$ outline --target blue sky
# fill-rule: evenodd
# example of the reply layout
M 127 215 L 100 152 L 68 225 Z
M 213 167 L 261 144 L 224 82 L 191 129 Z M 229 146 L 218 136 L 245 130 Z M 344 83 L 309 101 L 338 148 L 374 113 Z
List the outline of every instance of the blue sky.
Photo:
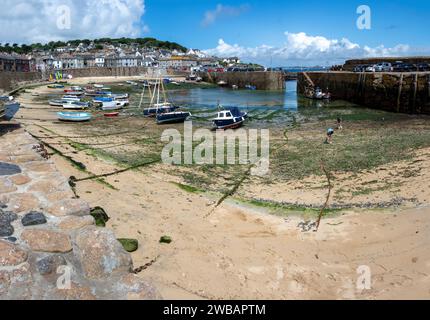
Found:
M 242 1 L 221 0 L 217 1 L 207 0 L 145 0 L 146 12 L 142 19 L 150 27 L 151 35 L 158 37 L 177 41 L 189 47 L 210 48 L 216 44 L 219 38 L 223 38 L 226 42 L 237 43 L 247 46 L 257 46 L 263 43 L 276 46 L 281 45 L 284 40 L 283 32 L 304 32 L 310 35 L 319 35 L 329 38 L 341 38 L 346 37 L 351 41 L 372 46 L 383 44 L 387 46 L 394 46 L 400 43 L 410 44 L 412 46 L 430 46 L 430 0 L 398 0 L 348 1 L 334 0 L 318 1 L 314 0 L 300 1 L 273 0 L 269 1 L 246 0 Z M 204 27 L 201 23 L 206 11 L 214 10 L 219 3 L 225 6 L 237 7 L 246 4 L 249 8 L 237 16 L 221 17 L 211 25 Z M 356 12 L 357 6 L 367 4 L 372 10 L 372 30 L 357 30 L 356 23 L 358 16 Z
M 0 0 L 5 10 L 0 12 L 0 42 L 5 43 L 45 43 L 53 40 L 88 39 L 104 37 L 139 37 L 150 36 L 164 40 L 175 41 L 190 48 L 202 49 L 207 53 L 221 57 L 237 56 L 246 61 L 262 63 L 267 66 L 308 65 L 342 63 L 345 59 L 378 56 L 430 55 L 430 0 L 364 0 L 356 1 L 328 0 L 324 1 L 308 0 L 303 1 L 273 0 L 263 1 L 253 0 L 58 0 Z M 359 30 L 356 25 L 358 17 L 357 8 L 364 4 L 371 8 L 371 30 Z

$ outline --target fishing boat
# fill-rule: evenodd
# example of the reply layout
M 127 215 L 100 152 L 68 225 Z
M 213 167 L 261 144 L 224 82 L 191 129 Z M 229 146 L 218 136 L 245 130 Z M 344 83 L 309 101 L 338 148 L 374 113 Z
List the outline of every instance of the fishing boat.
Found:
M 63 105 L 63 109 L 70 110 L 80 110 L 87 109 L 89 106 L 89 104 L 85 102 L 69 101 L 64 104 Z
M 106 113 L 105 112 L 104 117 L 112 118 L 113 117 L 117 117 L 119 116 L 119 112 L 112 112 L 110 113 Z
M 247 113 L 242 112 L 236 107 L 232 107 L 219 111 L 217 117 L 212 120 L 215 128 L 220 130 L 235 129 L 241 127 L 244 123 L 248 116 Z
M 1 98 L 0 96 L 0 121 L 8 121 L 12 120 L 16 113 L 19 111 L 20 107 L 20 103 L 16 102 L 13 97 L 6 96 L 2 96 Z
M 90 113 L 84 112 L 58 112 L 57 115 L 59 119 L 59 120 L 63 121 L 74 122 L 83 122 L 91 120 L 92 116 Z

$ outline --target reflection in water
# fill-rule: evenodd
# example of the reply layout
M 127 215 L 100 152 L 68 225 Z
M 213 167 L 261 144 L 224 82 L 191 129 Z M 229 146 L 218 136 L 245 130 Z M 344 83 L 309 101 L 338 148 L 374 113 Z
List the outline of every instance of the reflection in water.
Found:
M 286 81 L 286 91 L 261 91 L 239 90 L 234 90 L 226 88 L 217 88 L 203 89 L 199 88 L 188 90 L 178 90 L 170 92 L 170 97 L 175 104 L 187 107 L 193 109 L 199 108 L 200 109 L 214 109 L 220 104 L 224 106 L 233 106 L 249 110 L 263 108 L 267 110 L 269 108 L 281 108 L 287 111 L 297 111 L 301 107 L 323 107 L 324 101 L 314 101 L 302 97 L 298 97 L 296 88 L 297 86 L 297 81 Z

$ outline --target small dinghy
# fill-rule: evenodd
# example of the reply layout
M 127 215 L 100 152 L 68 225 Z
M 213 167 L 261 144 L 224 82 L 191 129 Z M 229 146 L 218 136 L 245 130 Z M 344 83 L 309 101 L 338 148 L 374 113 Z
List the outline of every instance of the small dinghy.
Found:
M 123 108 L 124 106 L 123 104 L 119 103 L 116 101 L 109 101 L 105 102 L 102 102 L 102 107 L 101 107 L 103 111 L 108 111 L 119 110 Z
M 64 104 L 63 105 L 63 109 L 76 110 L 80 110 L 85 109 L 89 107 L 89 104 L 85 102 L 69 101 L 68 101 Z
M 213 123 L 215 128 L 220 130 L 235 129 L 241 127 L 244 123 L 248 116 L 247 113 L 241 112 L 237 107 L 233 107 L 233 108 L 226 109 L 218 112 L 217 118 L 213 119 Z
M 48 88 L 51 89 L 63 89 L 66 87 L 63 85 L 59 84 L 56 84 L 52 85 L 48 85 Z
M 79 102 L 81 100 L 78 96 L 74 95 L 64 95 L 62 98 L 62 100 L 70 101 L 74 101 Z
M 119 112 L 112 112 L 110 113 L 105 113 L 104 116 L 110 118 L 117 117 L 119 116 Z
M 63 121 L 74 122 L 83 122 L 91 120 L 92 116 L 90 113 L 84 112 L 58 112 L 57 115 L 59 119 L 59 120 Z
M 96 103 L 99 103 L 110 102 L 114 101 L 114 99 L 110 97 L 96 97 L 92 100 Z
M 104 85 L 102 84 L 94 84 L 94 88 L 100 88 L 98 89 L 104 88 Z
M 50 106 L 61 107 L 65 104 L 69 102 L 71 100 L 57 99 L 53 99 L 55 100 L 50 100 L 49 103 Z

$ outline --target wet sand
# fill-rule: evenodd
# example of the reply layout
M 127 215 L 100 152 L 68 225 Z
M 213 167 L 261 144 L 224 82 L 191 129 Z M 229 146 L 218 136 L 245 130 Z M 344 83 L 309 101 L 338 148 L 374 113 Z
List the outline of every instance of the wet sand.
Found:
M 230 199 L 213 211 L 216 198 L 203 194 L 190 193 L 180 189 L 171 181 L 177 181 L 162 164 L 106 177 L 105 181 L 116 189 L 92 180 L 77 183 L 76 193 L 92 205 L 104 207 L 111 218 L 107 227 L 114 230 L 118 238 L 137 238 L 141 244 L 139 250 L 133 254 L 134 264 L 138 267 L 155 260 L 150 267 L 139 274 L 142 278 L 151 279 L 166 299 L 398 299 L 430 299 L 430 237 L 430 208 L 424 203 L 429 200 L 430 150 L 420 151 L 420 175 L 409 178 L 396 192 L 402 197 L 420 199 L 420 207 L 413 203 L 404 208 L 390 208 L 378 210 L 345 210 L 334 217 L 324 219 L 319 232 L 303 232 L 297 226 L 304 218 L 274 216 L 262 209 L 235 203 Z M 56 121 L 55 113 L 40 104 L 34 103 L 32 93 L 25 93 L 19 98 L 24 105 L 31 108 L 21 110 L 18 117 L 37 120 L 20 120 L 28 131 L 37 136 L 53 136 L 53 132 L 64 136 L 77 135 L 72 126 Z M 311 191 L 299 191 L 295 186 L 298 181 L 283 185 L 267 187 L 255 184 L 246 185 L 238 191 L 269 199 L 299 199 L 303 202 L 321 204 L 327 192 L 324 188 Z M 83 152 L 78 152 L 66 145 L 55 145 L 59 149 L 85 165 L 91 174 L 101 174 L 115 171 L 119 167 L 110 161 L 96 158 Z M 64 175 L 80 178 L 88 176 L 86 172 L 79 171 L 61 156 L 53 155 L 54 161 Z M 369 266 L 371 274 L 372 285 L 370 291 L 357 288 L 359 266 Z M 374 170 L 359 177 L 372 181 L 386 174 L 386 170 Z M 363 201 L 384 200 L 385 192 L 367 195 Z M 158 239 L 165 235 L 171 236 L 173 241 L 170 245 L 160 244 Z M 344 177 L 337 188 L 354 183 L 349 177 Z M 409 163 L 403 162 L 391 167 L 394 175 L 398 168 L 407 167 Z M 52 144 L 64 142 L 64 138 L 45 139 Z M 91 79 L 74 79 L 73 84 L 86 83 Z M 34 90 L 40 93 L 49 92 L 45 87 Z M 310 178 L 316 184 L 324 183 Z M 110 82 L 105 77 L 103 83 Z

